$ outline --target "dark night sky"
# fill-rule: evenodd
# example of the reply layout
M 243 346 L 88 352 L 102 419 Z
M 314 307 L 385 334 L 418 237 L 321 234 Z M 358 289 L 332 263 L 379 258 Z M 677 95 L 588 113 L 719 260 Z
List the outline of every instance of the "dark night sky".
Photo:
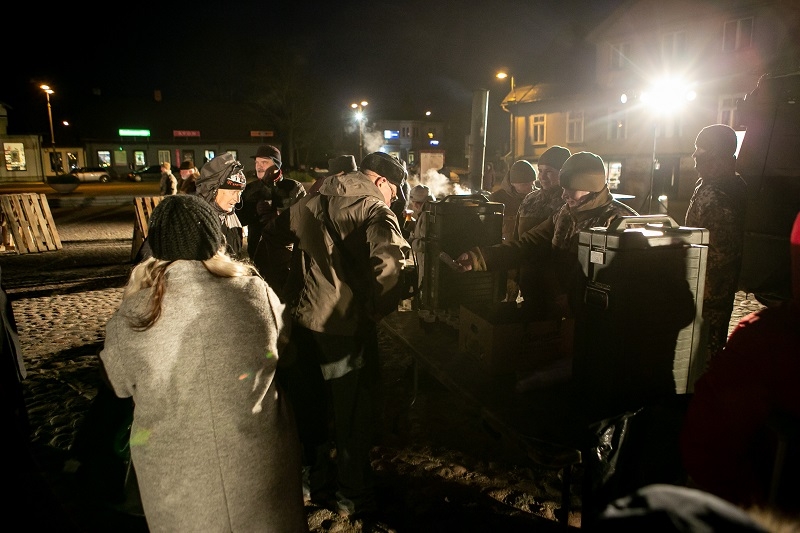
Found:
M 18 1 L 4 8 L 4 18 L 31 30 L 23 39 L 18 32 L 4 32 L 0 37 L 5 58 L 0 87 L 0 100 L 11 106 L 9 133 L 32 133 L 47 129 L 46 109 L 39 83 L 48 82 L 57 91 L 53 98 L 54 120 L 70 113 L 69 101 L 100 87 L 104 95 L 150 96 L 158 88 L 167 96 L 197 96 L 212 87 L 236 87 L 265 66 L 271 55 L 288 49 L 303 61 L 304 70 L 320 81 L 331 109 L 347 110 L 350 102 L 366 98 L 371 113 L 389 118 L 418 118 L 392 114 L 433 111 L 432 118 L 447 121 L 469 119 L 473 92 L 481 88 L 490 90 L 490 122 L 508 117 L 498 106 L 510 85 L 493 77 L 500 68 L 510 69 L 518 85 L 577 72 L 584 67 L 558 53 L 581 45 L 583 35 L 624 0 L 403 0 L 350 1 L 314 6 L 295 1 L 242 1 L 212 2 L 201 0 L 194 2 L 130 2 L 89 8 L 86 3 L 66 3 L 53 7 Z

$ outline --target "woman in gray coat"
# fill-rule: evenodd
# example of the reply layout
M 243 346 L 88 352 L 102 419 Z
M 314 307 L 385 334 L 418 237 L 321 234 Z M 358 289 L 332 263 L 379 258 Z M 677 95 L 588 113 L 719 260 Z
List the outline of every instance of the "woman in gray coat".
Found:
M 150 532 L 211 531 L 307 532 L 301 485 L 300 451 L 295 427 L 281 388 L 274 379 L 283 307 L 274 292 L 250 266 L 230 259 L 224 252 L 224 240 L 219 219 L 208 203 L 190 194 L 165 197 L 151 214 L 148 237 L 153 255 L 135 267 L 125 290 L 122 303 L 107 325 L 105 345 L 100 356 L 110 383 L 118 397 L 133 397 L 135 407 L 130 439 L 131 455 L 139 485 L 145 515 Z

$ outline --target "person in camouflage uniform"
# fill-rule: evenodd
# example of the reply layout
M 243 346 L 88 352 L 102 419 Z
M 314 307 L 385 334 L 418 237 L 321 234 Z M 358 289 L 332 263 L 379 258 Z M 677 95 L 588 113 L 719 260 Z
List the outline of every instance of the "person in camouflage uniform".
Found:
M 535 183 L 539 187 L 528 194 L 523 200 L 517 213 L 515 224 L 513 239 L 519 241 L 519 236 L 554 215 L 564 203 L 562 196 L 563 190 L 559 183 L 559 173 L 563 165 L 571 154 L 568 149 L 560 146 L 552 146 L 541 155 L 538 161 L 538 178 Z
M 707 349 L 708 357 L 713 357 L 726 344 L 742 260 L 746 197 L 746 183 L 735 170 L 737 141 L 735 131 L 727 125 L 715 124 L 702 129 L 696 138 L 693 156 L 699 177 L 689 203 L 685 219 L 685 226 L 706 228 L 709 232 L 709 241 L 702 315 L 708 336 Z
M 522 201 L 516 215 L 513 233 L 511 240 L 518 241 L 520 236 L 545 220 L 552 217 L 564 204 L 562 196 L 563 190 L 559 183 L 559 173 L 564 163 L 571 155 L 570 151 L 566 148 L 557 145 L 549 148 L 541 155 L 538 161 L 538 178 L 536 182 L 538 188 L 526 195 Z M 508 276 L 506 300 L 515 302 L 522 286 L 522 298 L 533 301 L 543 297 L 536 290 L 539 274 L 533 264 L 510 270 Z
M 579 235 L 580 231 L 599 226 L 607 227 L 611 222 L 621 216 L 637 215 L 635 211 L 614 199 L 607 187 L 604 163 L 600 157 L 590 152 L 579 152 L 569 157 L 564 163 L 559 176 L 559 182 L 564 191 L 562 195 L 565 203 L 553 217 L 546 220 L 521 235 L 517 241 L 510 241 L 487 247 L 476 247 L 460 255 L 456 260 L 462 271 L 485 271 L 500 270 L 518 267 L 525 262 L 547 266 L 549 274 L 539 280 L 547 294 L 546 300 L 526 303 L 526 307 L 533 315 L 554 318 L 574 316 L 575 304 L 582 299 L 580 279 L 582 273 L 578 257 Z
M 512 236 L 517 212 L 520 204 L 527 194 L 533 190 L 533 184 L 536 179 L 536 172 L 529 161 L 522 159 L 515 162 L 498 187 L 487 197 L 490 201 L 504 203 L 504 212 L 501 232 L 503 241 L 510 240 Z

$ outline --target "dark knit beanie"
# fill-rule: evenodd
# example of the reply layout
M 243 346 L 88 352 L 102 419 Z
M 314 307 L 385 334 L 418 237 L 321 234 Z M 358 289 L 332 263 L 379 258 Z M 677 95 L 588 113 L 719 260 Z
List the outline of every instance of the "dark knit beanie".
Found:
M 256 155 L 250 157 L 254 158 L 269 158 L 273 160 L 276 165 L 280 168 L 282 165 L 281 154 L 279 149 L 272 145 L 267 144 L 259 146 Z
M 358 169 L 354 155 L 343 155 L 328 160 L 328 171 L 326 176 L 334 175 L 342 172 L 347 173 L 358 171 Z
M 565 147 L 554 145 L 546 150 L 540 157 L 537 164 L 546 165 L 556 169 L 561 169 L 565 161 L 571 156 L 571 152 Z
M 536 180 L 536 172 L 531 163 L 526 160 L 517 160 L 512 166 L 510 170 L 510 183 L 530 183 Z
M 695 142 L 696 147 L 707 151 L 709 155 L 724 156 L 729 157 L 735 154 L 737 146 L 737 139 L 735 131 L 729 126 L 722 124 L 715 124 L 703 128 L 698 135 Z
M 559 182 L 562 188 L 579 191 L 597 192 L 601 191 L 605 187 L 606 175 L 603 160 L 598 156 L 590 152 L 578 152 L 567 159 L 561 168 L 559 176 Z
M 147 240 L 155 258 L 167 261 L 181 260 L 205 260 L 210 258 L 223 248 L 225 243 L 220 219 L 207 202 L 195 195 L 181 195 L 165 196 L 153 211 L 149 219 Z

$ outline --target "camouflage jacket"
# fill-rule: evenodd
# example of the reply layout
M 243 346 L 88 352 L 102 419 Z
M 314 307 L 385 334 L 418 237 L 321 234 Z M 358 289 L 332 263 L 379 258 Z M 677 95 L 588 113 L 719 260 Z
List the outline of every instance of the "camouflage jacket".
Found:
M 503 241 L 510 240 L 513 236 L 514 229 L 517 211 L 524 196 L 518 193 L 510 183 L 510 173 L 504 179 L 496 190 L 489 195 L 489 200 L 493 202 L 504 203 L 504 210 L 502 226 L 502 237 Z
M 578 239 L 580 231 L 597 226 L 607 226 L 615 219 L 621 216 L 637 215 L 635 211 L 614 199 L 608 189 L 604 189 L 586 202 L 578 206 L 573 210 L 565 203 L 554 217 L 546 220 L 535 227 L 520 235 L 519 240 L 507 242 L 489 247 L 475 248 L 471 251 L 476 253 L 477 260 L 473 266 L 474 270 L 501 270 L 517 267 L 525 260 L 542 260 L 552 258 L 555 253 L 565 252 L 577 261 Z
M 552 217 L 564 204 L 564 200 L 561 197 L 563 189 L 557 186 L 549 189 L 538 189 L 528 194 L 522 201 L 518 210 L 513 235 L 513 240 L 518 240 L 519 236 L 536 226 L 545 220 Z
M 618 217 L 636 215 L 635 211 L 626 205 L 613 199 L 611 193 L 606 188 L 572 210 L 566 203 L 561 207 L 554 217 L 547 219 L 535 227 L 520 235 L 519 239 L 488 247 L 474 248 L 470 251 L 473 261 L 473 269 L 477 271 L 486 270 L 492 271 L 513 269 L 525 265 L 546 267 L 549 273 L 542 282 L 550 285 L 550 295 L 569 294 L 573 296 L 577 292 L 580 273 L 580 265 L 578 257 L 579 235 L 580 231 L 599 226 L 606 227 Z
M 685 220 L 686 226 L 705 228 L 709 230 L 709 242 L 703 303 L 703 316 L 711 325 L 718 324 L 720 338 L 726 337 L 739 277 L 742 261 L 746 198 L 746 184 L 740 175 L 735 174 L 718 178 L 699 178 L 689 203 Z

